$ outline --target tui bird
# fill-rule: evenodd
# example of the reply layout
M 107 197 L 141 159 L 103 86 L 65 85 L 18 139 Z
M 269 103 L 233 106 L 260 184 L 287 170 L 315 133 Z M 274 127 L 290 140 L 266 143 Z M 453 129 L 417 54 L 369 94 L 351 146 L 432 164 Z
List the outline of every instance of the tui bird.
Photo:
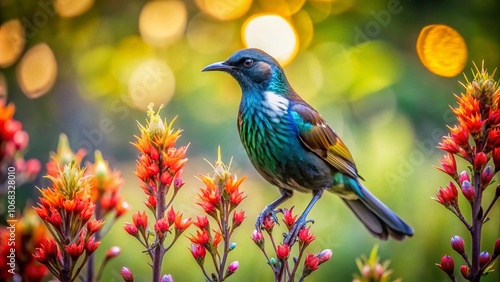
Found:
M 208 65 L 201 71 L 222 71 L 228 73 L 238 81 L 242 91 L 242 96 L 238 114 L 238 128 L 241 141 L 254 167 L 267 181 L 279 188 L 281 196 L 266 207 L 258 217 L 256 226 L 259 230 L 264 218 L 271 215 L 275 218 L 275 208 L 292 196 L 294 191 L 312 192 L 312 199 L 290 233 L 293 238 L 306 223 L 306 216 L 325 190 L 338 194 L 356 216 L 375 237 L 385 240 L 390 236 L 398 240 L 414 235 L 412 228 L 372 194 L 368 190 L 362 183 L 353 159 L 348 149 L 317 111 L 302 99 L 291 87 L 280 64 L 270 55 L 259 49 L 250 48 L 237 51 L 228 60 Z M 285 241 L 294 239 L 287 237 Z

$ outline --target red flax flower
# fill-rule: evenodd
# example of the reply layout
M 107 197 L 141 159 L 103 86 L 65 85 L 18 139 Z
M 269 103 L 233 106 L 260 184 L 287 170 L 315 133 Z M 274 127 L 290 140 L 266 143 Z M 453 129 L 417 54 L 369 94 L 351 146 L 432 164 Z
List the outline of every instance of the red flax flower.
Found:
M 453 178 L 446 188 L 438 189 L 436 201 L 452 211 L 463 225 L 470 231 L 470 250 L 465 249 L 464 240 L 458 235 L 451 237 L 451 247 L 460 254 L 466 264 L 459 267 L 462 274 L 468 281 L 477 281 L 491 270 L 493 260 L 485 259 L 486 255 L 480 250 L 483 225 L 489 218 L 489 214 L 500 195 L 498 186 L 494 194 L 488 198 L 488 194 L 482 192 L 491 185 L 494 176 L 500 169 L 500 90 L 499 83 L 494 80 L 484 68 L 480 70 L 476 67 L 472 81 L 467 80 L 464 85 L 466 93 L 456 96 L 459 105 L 451 109 L 456 116 L 458 124 L 450 128 L 450 134 L 444 137 L 438 147 L 447 153 L 441 161 L 442 168 L 438 168 Z M 453 259 L 445 254 L 438 265 L 449 277 L 453 281 L 455 281 Z M 465 199 L 464 203 L 470 206 L 471 215 L 465 216 L 460 209 L 458 193 L 454 181 L 458 184 Z M 458 177 L 455 159 L 456 156 L 463 158 L 467 163 L 471 173 L 463 171 Z M 492 158 L 494 169 L 490 163 Z
M 5 195 L 8 191 L 8 179 L 7 175 L 10 171 L 6 168 L 11 168 L 15 169 L 16 177 L 16 186 L 20 186 L 25 183 L 33 181 L 39 173 L 41 166 L 39 161 L 35 159 L 24 160 L 24 155 L 29 143 L 29 137 L 27 132 L 22 129 L 22 124 L 13 118 L 15 111 L 15 106 L 12 104 L 5 105 L 4 101 L 0 99 L 0 180 L 0 195 Z
M 0 280 L 3 281 L 45 281 L 49 271 L 45 265 L 36 260 L 36 258 L 30 254 L 35 253 L 35 247 L 49 240 L 49 234 L 47 229 L 32 207 L 23 209 L 22 216 L 16 219 L 15 233 L 15 237 L 11 237 L 14 231 L 11 226 L 0 226 Z M 57 248 L 54 241 L 55 254 L 54 252 L 54 259 L 57 255 Z M 8 272 L 15 267 L 15 273 Z M 46 254 L 46 257 L 50 257 L 53 254 Z
M 149 104 L 147 113 L 148 117 L 146 126 L 139 123 L 139 135 L 135 137 L 137 141 L 131 144 L 138 149 L 139 155 L 136 164 L 135 173 L 141 182 L 140 186 L 145 195 L 145 206 L 154 213 L 152 225 L 155 232 L 150 232 L 148 225 L 148 217 L 145 211 L 133 213 L 133 224 L 126 223 L 124 227 L 125 231 L 139 240 L 152 260 L 153 281 L 161 281 L 161 268 L 164 255 L 169 250 L 179 237 L 192 223 L 191 218 L 183 218 L 181 213 L 175 212 L 172 206 L 174 200 L 179 190 L 184 184 L 181 174 L 183 168 L 187 161 L 185 157 L 187 146 L 176 147 L 176 143 L 182 130 L 173 128 L 173 123 L 175 119 L 168 123 L 160 117 L 161 105 L 158 112 L 153 111 L 153 105 Z M 110 193 L 110 207 L 120 202 L 120 198 L 114 199 L 115 194 Z M 153 236 L 153 241 L 149 238 Z
M 225 165 L 221 159 L 220 147 L 218 153 L 218 158 L 213 167 L 214 171 L 213 175 L 200 175 L 199 178 L 203 184 L 198 193 L 199 202 L 196 203 L 202 207 L 207 216 L 198 216 L 194 224 L 199 230 L 189 238 L 193 244 L 191 248 L 191 253 L 198 263 L 205 277 L 205 281 L 223 281 L 235 272 L 238 267 L 237 260 L 226 267 L 229 252 L 233 250 L 236 246 L 236 242 L 231 242 L 231 237 L 235 230 L 241 225 L 245 218 L 245 210 L 236 211 L 236 206 L 237 208 L 245 197 L 238 189 L 246 177 L 238 178 L 230 172 L 230 167 Z M 208 271 L 204 260 L 200 259 L 200 247 L 204 248 L 203 257 L 207 251 L 210 254 L 209 258 L 213 261 L 207 265 L 215 267 L 214 272 Z M 217 224 L 210 224 L 209 218 Z M 209 226 L 216 226 L 216 228 L 211 230 Z
M 89 177 L 84 177 L 84 171 L 73 162 L 59 170 L 59 174 L 54 176 L 47 176 L 53 183 L 52 187 L 40 189 L 42 195 L 35 210 L 43 221 L 54 238 L 39 246 L 34 254 L 34 258 L 47 267 L 58 280 L 65 281 L 74 281 L 89 257 L 98 247 L 99 243 L 92 234 L 98 232 L 102 225 L 102 221 L 90 221 L 95 207 L 91 200 Z

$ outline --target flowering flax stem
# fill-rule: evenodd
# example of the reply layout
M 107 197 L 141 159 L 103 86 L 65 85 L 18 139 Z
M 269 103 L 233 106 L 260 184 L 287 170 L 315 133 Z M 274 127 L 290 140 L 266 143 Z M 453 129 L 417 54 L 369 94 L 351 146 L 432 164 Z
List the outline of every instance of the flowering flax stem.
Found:
M 92 253 L 88 259 L 87 270 L 87 276 L 86 281 L 90 282 L 94 281 L 94 253 Z M 101 209 L 99 201 L 96 201 L 94 214 L 96 219 L 97 220 L 101 219 L 100 217 Z M 95 241 L 98 242 L 101 240 L 100 230 L 95 233 Z
M 153 251 L 153 281 L 160 281 L 163 256 L 165 252 L 163 242 L 158 241 L 154 243 L 156 244 Z M 166 205 L 166 186 L 159 182 L 158 180 L 156 184 L 158 188 L 156 193 L 157 201 L 156 220 L 162 219 L 165 215 Z
M 221 215 L 221 230 L 223 238 L 224 244 L 224 249 L 221 261 L 220 262 L 219 277 L 219 281 L 223 281 L 224 277 L 225 266 L 227 258 L 227 256 L 229 252 L 229 232 L 228 223 L 229 211 L 228 206 L 226 201 L 221 201 L 222 203 L 222 209 L 223 213 Z
M 476 172 L 474 176 L 474 187 L 477 193 L 472 205 L 472 227 L 470 231 L 472 239 L 472 254 L 471 277 L 470 282 L 479 282 L 481 278 L 481 271 L 479 263 L 479 259 L 481 243 L 481 233 L 483 221 L 482 208 L 481 204 L 482 198 L 482 190 L 480 182 L 481 176 L 479 172 Z
M 63 251 L 63 260 L 61 274 L 61 282 L 70 282 L 71 280 L 71 268 L 70 270 L 71 260 L 70 256 L 67 251 Z M 65 228 L 65 235 L 63 239 L 66 246 L 70 244 L 69 240 L 70 232 L 70 225 L 71 221 L 70 220 L 66 220 L 65 222 L 64 220 Z

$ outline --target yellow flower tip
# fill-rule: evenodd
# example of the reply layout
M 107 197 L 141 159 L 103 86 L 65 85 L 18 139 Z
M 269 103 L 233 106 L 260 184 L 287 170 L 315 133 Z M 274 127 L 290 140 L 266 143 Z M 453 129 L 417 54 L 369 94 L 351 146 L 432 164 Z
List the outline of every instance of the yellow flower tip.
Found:
M 96 150 L 95 153 L 95 175 L 100 179 L 104 178 L 108 173 L 108 166 L 107 162 L 103 159 L 102 153 L 98 150 Z
M 56 155 L 52 157 L 61 164 L 65 165 L 70 163 L 72 162 L 74 158 L 74 154 L 69 145 L 69 141 L 67 136 L 63 133 L 61 133 L 59 137 L 58 146 Z
M 154 104 L 150 103 L 148 107 L 148 113 L 147 111 L 148 118 L 149 118 L 147 131 L 150 136 L 163 136 L 167 130 L 163 121 L 160 116 L 160 112 L 161 110 L 164 106 L 165 105 L 161 104 L 157 112 L 154 112 L 153 108 Z

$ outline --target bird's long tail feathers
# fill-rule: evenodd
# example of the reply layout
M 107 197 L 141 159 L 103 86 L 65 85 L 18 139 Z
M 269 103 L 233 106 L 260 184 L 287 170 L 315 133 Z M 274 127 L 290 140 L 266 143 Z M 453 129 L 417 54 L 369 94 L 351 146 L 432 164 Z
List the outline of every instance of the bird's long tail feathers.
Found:
M 351 200 L 343 198 L 344 201 L 357 217 L 374 236 L 385 241 L 390 236 L 397 240 L 401 240 L 408 236 L 413 236 L 413 229 L 407 224 L 392 211 L 365 188 L 361 183 L 357 182 L 358 187 L 357 191 L 361 194 L 359 198 L 355 200 Z

